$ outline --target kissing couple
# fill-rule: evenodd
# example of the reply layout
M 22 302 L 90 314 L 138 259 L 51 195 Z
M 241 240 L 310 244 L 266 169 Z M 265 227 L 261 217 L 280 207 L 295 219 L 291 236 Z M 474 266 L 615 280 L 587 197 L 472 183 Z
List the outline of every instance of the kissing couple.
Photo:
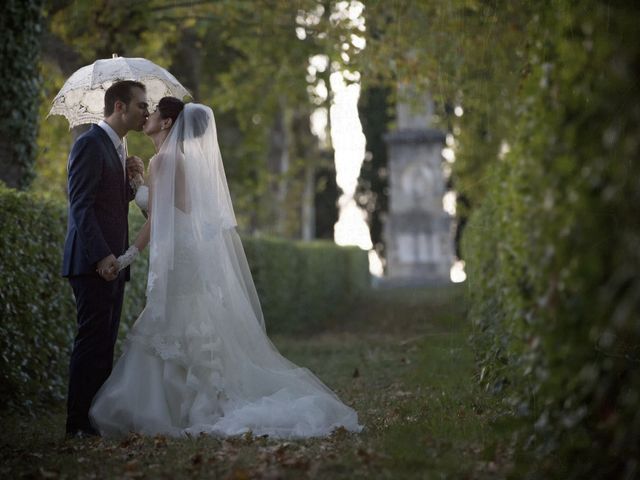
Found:
M 346 405 L 307 369 L 296 366 L 282 356 L 268 339 L 258 298 L 239 235 L 220 152 L 214 115 L 209 107 L 164 96 L 150 115 L 144 83 L 120 80 L 105 92 L 104 119 L 77 139 L 72 148 L 68 165 L 69 216 L 62 271 L 72 286 L 77 308 L 77 328 L 70 363 L 66 432 L 68 436 L 119 436 L 134 432 L 146 435 L 164 434 L 177 437 L 201 434 L 230 436 L 248 433 L 284 438 L 327 436 L 338 426 L 354 432 L 361 431 L 356 411 Z M 130 330 L 122 355 L 113 367 L 114 346 L 117 339 L 125 284 L 130 278 L 129 266 L 148 245 L 150 250 L 145 308 Z M 147 179 L 137 190 L 135 179 L 144 174 L 144 163 L 137 157 L 124 157 L 123 138 L 130 130 L 143 131 L 153 142 L 156 152 L 149 162 Z M 128 245 L 128 203 L 134 201 L 149 214 L 132 245 Z

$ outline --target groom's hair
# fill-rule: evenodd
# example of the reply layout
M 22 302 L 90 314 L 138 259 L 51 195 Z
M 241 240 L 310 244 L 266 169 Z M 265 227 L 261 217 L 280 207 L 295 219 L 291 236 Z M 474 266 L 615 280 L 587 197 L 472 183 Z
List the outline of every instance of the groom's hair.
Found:
M 122 80 L 114 83 L 106 90 L 104 100 L 104 116 L 109 117 L 114 112 L 115 106 L 115 102 L 119 100 L 128 105 L 132 97 L 132 88 L 139 88 L 146 92 L 145 85 L 137 81 L 127 80 Z

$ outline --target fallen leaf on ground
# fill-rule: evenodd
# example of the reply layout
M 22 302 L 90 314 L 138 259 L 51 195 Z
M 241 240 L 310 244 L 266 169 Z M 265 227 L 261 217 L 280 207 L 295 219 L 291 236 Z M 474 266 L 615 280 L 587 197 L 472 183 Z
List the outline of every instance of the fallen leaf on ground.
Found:
M 43 468 L 40 468 L 39 471 L 41 478 L 46 479 L 55 479 L 59 478 L 59 472 L 50 470 L 47 470 Z
M 167 446 L 167 440 L 166 436 L 161 435 L 157 435 L 154 439 L 154 447 L 157 448 L 162 448 Z
M 251 471 L 250 473 L 247 469 L 241 468 L 237 468 L 232 471 L 226 479 L 229 480 L 249 480 L 252 478 Z

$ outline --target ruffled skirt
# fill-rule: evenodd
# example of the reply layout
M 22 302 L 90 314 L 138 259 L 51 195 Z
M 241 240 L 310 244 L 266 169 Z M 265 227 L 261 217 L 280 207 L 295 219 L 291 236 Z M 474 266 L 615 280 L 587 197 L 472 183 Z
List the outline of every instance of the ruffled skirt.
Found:
M 174 296 L 167 304 L 166 318 L 171 319 L 170 327 L 157 328 L 151 315 L 146 309 L 131 329 L 123 355 L 117 362 L 111 375 L 95 397 L 90 412 L 91 421 L 103 436 L 117 436 L 135 432 L 147 435 L 164 434 L 172 436 L 196 435 L 200 433 L 224 436 L 240 435 L 247 432 L 281 438 L 298 438 L 326 436 L 339 426 L 354 432 L 361 431 L 356 412 L 341 402 L 333 392 L 308 370 L 297 366 L 282 357 L 269 340 L 261 325 L 252 318 L 250 309 L 242 299 L 212 291 Z

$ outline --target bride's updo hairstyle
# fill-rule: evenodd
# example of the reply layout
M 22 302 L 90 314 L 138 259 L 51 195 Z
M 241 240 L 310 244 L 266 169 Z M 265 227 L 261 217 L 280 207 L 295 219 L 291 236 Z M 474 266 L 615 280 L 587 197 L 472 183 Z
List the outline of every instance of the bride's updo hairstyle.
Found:
M 174 125 L 178 117 L 184 108 L 184 102 L 174 97 L 167 96 L 162 98 L 159 102 L 157 108 L 160 112 L 161 119 L 171 118 Z

